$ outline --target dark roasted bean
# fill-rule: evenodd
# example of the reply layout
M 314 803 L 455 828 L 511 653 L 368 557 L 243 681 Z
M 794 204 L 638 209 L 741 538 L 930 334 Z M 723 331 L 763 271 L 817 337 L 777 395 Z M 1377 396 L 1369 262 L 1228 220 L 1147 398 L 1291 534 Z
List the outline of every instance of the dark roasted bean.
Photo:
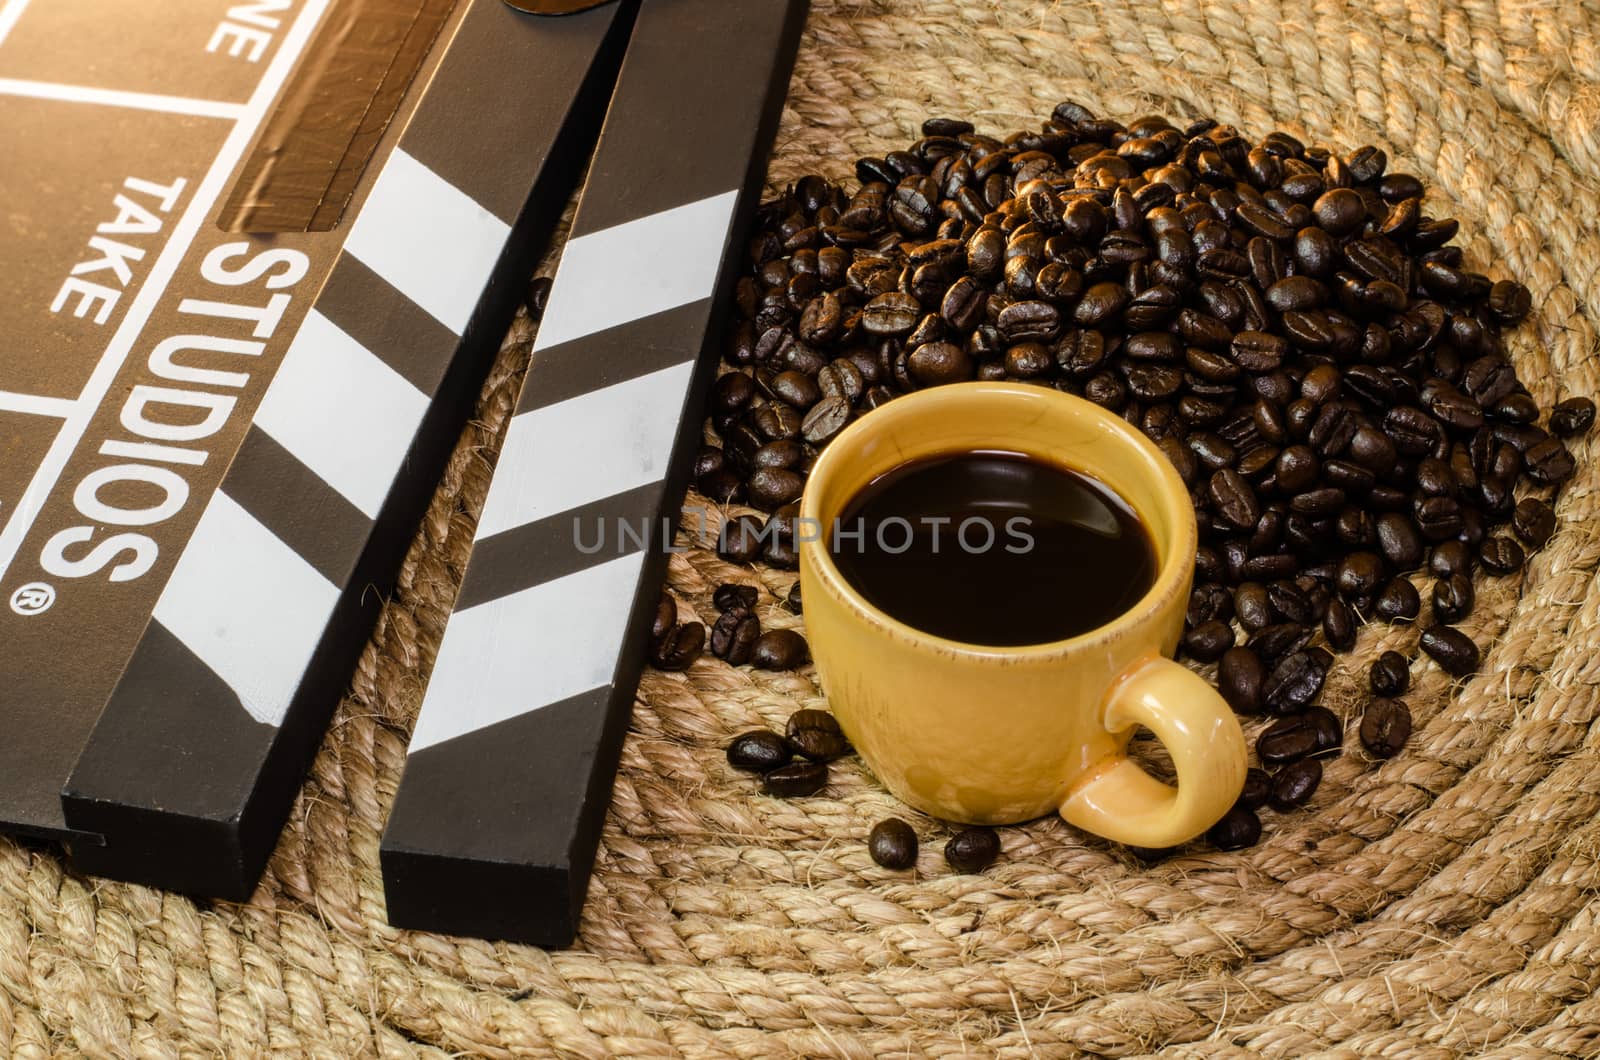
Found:
M 1455 677 L 1463 677 L 1476 672 L 1479 666 L 1480 654 L 1478 647 L 1468 636 L 1452 626 L 1434 625 L 1424 630 L 1420 639 L 1420 645 L 1423 651 L 1436 661 L 1446 672 Z
M 1312 703 L 1323 687 L 1326 670 L 1309 651 L 1296 651 L 1281 660 L 1270 672 L 1263 686 L 1265 702 L 1270 713 L 1281 715 L 1300 713 Z
M 756 586 L 737 583 L 724 583 L 716 588 L 713 595 L 713 604 L 720 611 L 724 612 L 737 608 L 753 610 L 759 598 L 759 591 Z
M 1182 645 L 1185 652 L 1191 657 L 1203 662 L 1210 662 L 1218 659 L 1233 645 L 1235 638 L 1232 627 L 1226 622 L 1214 620 L 1202 624 L 1188 631 L 1183 638 Z
M 704 651 L 706 629 L 700 622 L 683 623 L 654 644 L 651 651 L 650 661 L 656 668 L 666 671 L 685 671 Z
M 784 738 L 776 733 L 763 728 L 742 733 L 729 744 L 727 751 L 727 760 L 734 768 L 746 771 L 765 773 L 789 763 L 793 757 L 793 750 Z
M 1521 568 L 1525 560 L 1524 549 L 1511 536 L 1495 535 L 1487 538 L 1478 550 L 1479 561 L 1485 570 L 1494 575 L 1506 575 L 1514 573 Z
M 746 513 L 724 523 L 719 535 L 718 555 L 732 562 L 744 564 L 752 562 L 759 556 L 764 543 L 763 536 L 763 521 L 755 516 Z
M 785 735 L 788 742 L 798 754 L 812 761 L 825 762 L 834 760 L 849 752 L 849 745 L 833 716 L 826 711 L 807 709 L 793 713 L 787 721 Z
M 892 870 L 906 870 L 916 865 L 918 851 L 918 840 L 915 832 L 908 823 L 898 818 L 890 818 L 879 822 L 872 828 L 868 840 L 868 850 L 873 861 L 880 866 Z
M 1250 647 L 1233 647 L 1224 652 L 1219 661 L 1217 681 L 1219 689 L 1224 698 L 1235 711 L 1245 714 L 1259 714 L 1264 706 L 1263 687 L 1267 673 L 1258 655 Z
M 1596 417 L 1596 406 L 1594 401 L 1585 397 L 1575 397 L 1560 402 L 1553 407 L 1550 418 L 1550 430 L 1558 436 L 1567 437 L 1583 433 L 1589 430 Z
M 980 873 L 994 862 L 999 855 L 1001 846 L 998 834 L 991 828 L 978 826 L 966 828 L 958 832 L 948 841 L 944 849 L 945 859 L 952 869 L 959 873 L 970 874 Z
M 1560 485 L 1570 478 L 1576 468 L 1573 458 L 1564 444 L 1555 438 L 1547 438 L 1530 446 L 1523 455 L 1528 478 L 1541 485 Z
M 828 768 L 825 763 L 803 761 L 782 766 L 764 774 L 760 788 L 764 794 L 781 798 L 805 797 L 816 793 L 826 786 L 828 779 Z
M 786 629 L 773 629 L 762 633 L 754 644 L 750 662 L 759 669 L 774 670 L 794 669 L 809 661 L 809 650 L 805 639 L 797 631 Z
M 1247 848 L 1259 841 L 1261 833 L 1261 821 L 1253 810 L 1237 804 L 1206 832 L 1206 836 L 1209 842 L 1219 850 L 1230 851 Z
M 1270 766 L 1286 764 L 1315 754 L 1319 748 L 1319 736 L 1315 722 L 1303 716 L 1283 718 L 1264 729 L 1257 740 L 1257 755 L 1262 763 Z
M 1265 805 L 1269 794 L 1271 778 L 1261 769 L 1252 767 L 1247 770 L 1241 793 L 1235 805 L 1252 811 L 1258 810 Z
M 1402 654 L 1391 650 L 1383 653 L 1372 664 L 1369 671 L 1369 686 L 1376 695 L 1393 697 L 1403 694 L 1409 686 L 1410 677 L 1409 664 Z
M 1400 752 L 1411 735 L 1412 721 L 1408 706 L 1400 699 L 1380 697 L 1369 702 L 1363 715 L 1359 731 L 1362 744 L 1374 758 L 1389 758 Z
M 1324 635 L 1330 645 L 1339 651 L 1347 651 L 1354 647 L 1357 634 L 1357 617 L 1352 607 L 1343 599 L 1336 597 L 1329 600 L 1322 621 Z
M 754 644 L 761 632 L 759 620 L 751 611 L 743 607 L 736 607 L 722 613 L 712 627 L 709 638 L 709 644 L 712 654 L 736 666 L 749 662 Z
M 1420 612 L 1421 600 L 1417 590 L 1409 580 L 1403 577 L 1398 577 L 1391 580 L 1379 593 L 1374 602 L 1374 611 L 1380 620 L 1390 623 L 1414 621 Z
M 1545 502 L 1532 498 L 1527 498 L 1517 504 L 1512 517 L 1512 525 L 1517 534 L 1532 548 L 1541 548 L 1555 532 L 1556 521 L 1553 509 Z
M 1465 573 L 1458 573 L 1435 582 L 1432 592 L 1432 609 L 1435 620 L 1440 623 L 1453 624 L 1461 621 L 1471 612 L 1475 603 L 1475 593 L 1470 576 Z
M 1272 809 L 1283 812 L 1305 805 L 1311 798 L 1322 780 L 1323 768 L 1321 762 L 1315 759 L 1303 759 L 1282 768 L 1274 777 L 1268 803 Z

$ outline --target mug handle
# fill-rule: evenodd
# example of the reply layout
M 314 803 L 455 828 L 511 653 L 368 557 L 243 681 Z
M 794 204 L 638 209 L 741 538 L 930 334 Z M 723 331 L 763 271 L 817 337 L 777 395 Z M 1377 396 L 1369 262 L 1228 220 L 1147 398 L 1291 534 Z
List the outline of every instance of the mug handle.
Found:
M 1059 809 L 1061 816 L 1072 825 L 1113 841 L 1150 848 L 1166 848 L 1192 839 L 1218 821 L 1232 806 L 1241 792 L 1247 767 L 1246 746 L 1236 716 L 1217 691 L 1196 673 L 1164 656 L 1154 656 L 1135 664 L 1121 677 L 1106 698 L 1102 722 L 1108 732 L 1120 733 L 1139 723 L 1149 728 L 1168 749 L 1178 777 L 1175 788 L 1152 777 L 1122 751 L 1099 762 Z

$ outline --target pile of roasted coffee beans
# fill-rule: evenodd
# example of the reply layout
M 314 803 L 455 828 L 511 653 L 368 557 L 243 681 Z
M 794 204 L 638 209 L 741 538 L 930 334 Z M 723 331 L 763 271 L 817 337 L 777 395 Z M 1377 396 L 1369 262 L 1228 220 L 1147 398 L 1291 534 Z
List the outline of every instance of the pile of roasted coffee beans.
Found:
M 964 121 L 932 119 L 908 148 L 857 162 L 855 191 L 810 175 L 761 208 L 722 371 L 708 399 L 713 436 L 694 466 L 697 489 L 718 502 L 742 501 L 771 514 L 730 519 L 718 547 L 725 559 L 793 568 L 795 506 L 816 453 L 850 421 L 907 391 L 963 380 L 1023 380 L 1081 395 L 1127 418 L 1161 447 L 1190 489 L 1202 536 L 1182 651 L 1217 668 L 1218 688 L 1239 713 L 1279 718 L 1260 735 L 1259 758 L 1238 804 L 1209 837 L 1227 850 L 1257 841 L 1260 808 L 1301 807 L 1318 787 L 1322 757 L 1341 752 L 1344 723 L 1317 703 L 1334 652 L 1349 651 L 1366 621 L 1423 623 L 1420 648 L 1452 677 L 1476 671 L 1480 648 L 1456 627 L 1474 608 L 1473 571 L 1509 576 L 1556 528 L 1550 498 L 1575 471 L 1564 438 L 1590 429 L 1596 406 L 1584 396 L 1560 401 L 1546 419 L 1506 358 L 1501 333 L 1530 313 L 1528 289 L 1469 269 L 1453 240 L 1459 223 L 1424 212 L 1424 185 L 1370 145 L 1344 154 L 1273 131 L 1258 143 L 1206 119 L 1180 128 L 1157 116 L 1123 125 L 1066 102 L 1038 129 L 993 138 Z M 1374 758 L 1395 755 L 1409 736 L 1409 660 L 1391 651 L 1375 662 L 1359 739 Z
M 762 793 L 783 798 L 805 797 L 818 793 L 828 782 L 828 763 L 853 752 L 834 717 L 826 711 L 805 708 L 790 715 L 783 734 L 766 729 L 751 730 L 736 737 L 727 748 L 727 760 L 734 768 L 760 774 Z M 916 864 L 919 845 L 915 829 L 897 817 L 879 822 L 869 833 L 868 852 L 876 864 L 894 870 L 910 869 Z M 959 829 L 947 843 L 944 852 L 947 864 L 958 873 L 983 872 L 998 856 L 1001 842 L 992 828 L 976 826 Z M 739 587 L 725 586 L 718 593 Z

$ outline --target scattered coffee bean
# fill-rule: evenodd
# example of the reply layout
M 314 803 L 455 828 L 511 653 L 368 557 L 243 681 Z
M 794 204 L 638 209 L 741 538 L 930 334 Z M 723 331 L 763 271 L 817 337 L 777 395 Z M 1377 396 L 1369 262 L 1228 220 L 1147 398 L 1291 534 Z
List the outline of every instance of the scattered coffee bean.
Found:
M 1282 659 L 1270 672 L 1263 686 L 1263 694 L 1269 712 L 1278 715 L 1299 714 L 1309 707 L 1320 692 L 1326 676 L 1326 667 L 1309 651 L 1295 651 Z
M 999 854 L 1001 845 L 998 834 L 991 828 L 978 826 L 966 828 L 956 834 L 947 843 L 944 849 L 945 860 L 956 872 L 964 874 L 980 873 L 995 861 Z
M 1390 623 L 1415 620 L 1420 612 L 1421 602 L 1417 589 L 1409 580 L 1403 577 L 1398 577 L 1391 580 L 1378 595 L 1374 603 L 1374 612 L 1380 620 Z
M 1485 570 L 1492 574 L 1504 576 L 1514 573 L 1521 568 L 1525 560 L 1525 553 L 1521 546 L 1509 536 L 1496 535 L 1485 539 L 1479 550 L 1479 561 Z
M 898 818 L 889 818 L 876 824 L 869 833 L 868 848 L 873 861 L 882 867 L 894 870 L 904 870 L 915 866 L 918 852 L 918 839 L 915 832 L 909 824 Z
M 1337 755 L 1342 749 L 1344 733 L 1343 722 L 1330 710 L 1321 706 L 1313 706 L 1302 716 L 1302 720 L 1313 728 L 1316 738 L 1315 756 Z
M 1259 841 L 1262 829 L 1261 821 L 1255 811 L 1242 805 L 1236 805 L 1208 830 L 1206 837 L 1217 849 L 1225 851 L 1239 850 L 1252 846 Z
M 789 763 L 793 757 L 793 750 L 782 736 L 769 730 L 759 729 L 745 732 L 734 739 L 727 749 L 727 760 L 734 768 L 746 771 L 765 773 Z
M 1475 605 L 1475 593 L 1472 581 L 1466 574 L 1456 574 L 1435 583 L 1432 592 L 1432 611 L 1436 622 L 1447 624 L 1457 624 L 1469 615 Z
M 826 711 L 807 709 L 793 713 L 787 722 L 785 736 L 790 746 L 800 755 L 813 761 L 823 762 L 832 761 L 848 753 L 851 749 L 834 716 Z
M 802 606 L 800 582 L 797 580 L 790 588 L 785 599 L 785 606 L 794 614 L 802 614 Z
M 1542 547 L 1555 532 L 1556 521 L 1553 509 L 1545 502 L 1532 498 L 1528 498 L 1519 502 L 1514 510 L 1512 522 L 1514 530 L 1530 547 L 1536 549 Z
M 1279 765 L 1310 756 L 1317 752 L 1319 744 L 1318 733 L 1315 724 L 1302 717 L 1289 717 L 1274 723 L 1263 730 L 1257 741 L 1257 755 L 1265 765 Z
M 1372 700 L 1368 705 L 1362 719 L 1359 732 L 1362 744 L 1371 755 L 1378 758 L 1390 758 L 1403 748 L 1411 733 L 1412 721 L 1408 707 L 1403 701 L 1395 698 L 1380 697 Z
M 553 278 L 548 276 L 536 276 L 530 281 L 526 294 L 525 302 L 530 318 L 535 322 L 541 320 L 547 306 L 550 293 L 553 286 Z
M 1268 803 L 1275 811 L 1284 812 L 1305 805 L 1311 798 L 1322 779 L 1323 769 L 1320 760 L 1308 758 L 1287 765 L 1274 776 Z
M 1451 626 L 1435 625 L 1424 630 L 1420 639 L 1420 645 L 1423 651 L 1436 661 L 1449 675 L 1456 677 L 1467 676 L 1477 671 L 1481 655 L 1476 644 L 1465 634 Z
M 760 634 L 752 647 L 750 662 L 759 669 L 772 670 L 790 670 L 805 664 L 809 658 L 808 646 L 803 636 L 794 630 L 786 629 L 773 629 Z
M 665 671 L 680 671 L 688 669 L 703 653 L 706 639 L 706 629 L 700 622 L 689 622 L 678 626 L 654 645 L 649 660 L 658 669 Z
M 678 613 L 675 599 L 669 593 L 663 592 L 659 601 L 657 611 L 653 619 L 650 641 L 652 645 L 661 642 L 676 626 Z
M 753 612 L 747 608 L 740 606 L 722 613 L 713 625 L 709 637 L 709 646 L 712 654 L 736 666 L 745 664 L 750 660 L 754 646 L 761 633 L 759 620 Z
M 1190 630 L 1184 635 L 1183 649 L 1190 657 L 1203 662 L 1209 662 L 1217 660 L 1234 644 L 1235 636 L 1232 626 L 1219 620 L 1212 620 Z
M 724 583 L 716 588 L 713 595 L 713 604 L 720 611 L 724 612 L 737 608 L 752 610 L 756 607 L 759 596 L 759 592 L 756 586 L 736 583 Z
M 1410 674 L 1409 663 L 1401 653 L 1390 650 L 1382 653 L 1371 665 L 1369 672 L 1369 686 L 1376 695 L 1383 697 L 1394 697 L 1403 694 L 1409 688 Z
M 763 521 L 755 515 L 743 514 L 725 522 L 719 535 L 718 555 L 733 563 L 750 564 L 761 554 L 763 543 L 762 537 Z
M 1596 416 L 1596 403 L 1587 397 L 1575 397 L 1560 402 L 1553 407 L 1550 418 L 1550 430 L 1563 438 L 1587 432 L 1593 424 Z
M 1228 649 L 1219 659 L 1217 680 L 1218 687 L 1224 698 L 1235 711 L 1245 714 L 1260 714 L 1264 707 L 1263 687 L 1266 677 L 1266 670 L 1259 656 L 1250 647 L 1236 647 Z
M 1454 540 L 1441 543 L 1435 547 L 1429 561 L 1429 570 L 1434 576 L 1442 579 L 1457 574 L 1471 575 L 1472 555 L 1469 547 L 1464 541 Z
M 1241 793 L 1236 803 L 1237 807 L 1253 811 L 1258 810 L 1265 805 L 1270 791 L 1271 779 L 1266 772 L 1258 768 L 1251 767 L 1247 771 Z
M 761 785 L 762 793 L 782 798 L 792 798 L 812 795 L 824 787 L 828 779 L 828 766 L 823 763 L 803 761 L 785 765 L 764 774 Z

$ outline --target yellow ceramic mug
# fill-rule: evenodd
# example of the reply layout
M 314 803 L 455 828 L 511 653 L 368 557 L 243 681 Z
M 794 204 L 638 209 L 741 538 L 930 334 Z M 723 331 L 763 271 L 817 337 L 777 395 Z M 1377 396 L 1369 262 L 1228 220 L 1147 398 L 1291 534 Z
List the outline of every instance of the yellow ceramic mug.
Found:
M 1232 711 L 1208 683 L 1169 658 L 1181 634 L 1198 538 L 1193 509 L 1183 482 L 1157 448 L 1124 421 L 1081 399 L 1045 387 L 1007 383 L 969 383 L 937 387 L 899 398 L 853 424 L 832 441 L 811 470 L 801 503 L 799 554 L 807 630 L 822 685 L 842 728 L 880 779 L 904 802 L 943 819 L 970 823 L 1011 824 L 1057 810 L 1068 822 L 1112 840 L 1148 847 L 1167 847 L 1198 835 L 1225 814 L 1240 793 L 1246 769 L 1245 743 Z M 955 642 L 919 631 L 876 609 L 843 579 L 829 554 L 828 533 L 853 496 L 877 476 L 919 458 L 972 450 L 1008 450 L 1075 470 L 1102 482 L 1129 503 L 1152 536 L 1159 565 L 1154 585 L 1136 605 L 1106 626 L 1067 640 L 1021 647 L 986 647 Z M 1133 726 L 1143 724 L 1165 744 L 1175 765 L 1176 787 L 1156 780 L 1126 755 Z

